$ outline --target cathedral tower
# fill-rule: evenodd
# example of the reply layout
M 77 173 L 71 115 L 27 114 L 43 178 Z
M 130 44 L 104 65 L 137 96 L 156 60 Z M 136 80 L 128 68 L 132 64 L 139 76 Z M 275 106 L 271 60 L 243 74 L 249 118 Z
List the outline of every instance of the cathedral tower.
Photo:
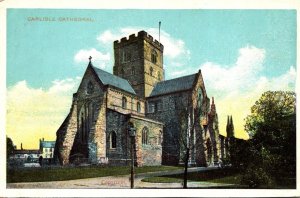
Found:
M 113 74 L 128 80 L 138 96 L 143 97 L 148 97 L 151 93 L 156 83 L 164 80 L 163 57 L 163 45 L 156 40 L 154 40 L 152 36 L 148 34 L 144 31 L 140 31 L 137 36 L 134 34 L 130 35 L 128 40 L 125 36 L 119 41 L 114 41 L 114 56 L 115 62 L 113 70 Z

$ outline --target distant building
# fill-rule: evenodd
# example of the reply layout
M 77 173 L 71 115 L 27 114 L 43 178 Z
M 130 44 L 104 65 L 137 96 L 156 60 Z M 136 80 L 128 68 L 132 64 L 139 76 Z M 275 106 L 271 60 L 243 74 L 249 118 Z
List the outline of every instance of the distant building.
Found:
M 43 164 L 51 163 L 52 160 L 54 155 L 55 141 L 45 141 L 44 138 L 40 140 L 39 145 L 39 149 L 23 149 L 23 146 L 21 142 L 21 148 L 16 150 L 16 146 L 13 153 L 10 157 L 9 162 L 10 166 L 21 167 L 19 166 L 24 166 L 24 163 L 32 163 L 32 162 L 36 163 L 40 163 L 44 160 Z
M 54 155 L 55 143 L 55 141 L 45 141 L 44 138 L 42 139 L 40 139 L 40 150 L 42 154 L 43 159 L 52 159 Z
M 14 160 L 17 159 L 20 161 L 27 162 L 37 161 L 38 160 L 41 155 L 42 157 L 42 152 L 39 150 L 35 150 L 23 149 L 22 144 L 21 142 L 21 149 L 15 149 L 13 153 L 10 157 L 10 159 Z

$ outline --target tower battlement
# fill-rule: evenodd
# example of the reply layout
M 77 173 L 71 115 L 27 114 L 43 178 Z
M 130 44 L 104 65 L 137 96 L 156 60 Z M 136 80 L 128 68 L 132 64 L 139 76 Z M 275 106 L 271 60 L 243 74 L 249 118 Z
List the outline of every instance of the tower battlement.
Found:
M 151 35 L 146 32 L 142 30 L 143 31 L 138 32 L 138 34 L 137 35 L 133 34 L 130 35 L 129 38 L 125 37 L 121 38 L 121 40 L 115 40 L 114 43 L 114 48 L 117 48 L 130 44 L 139 40 L 145 40 L 150 43 L 162 52 L 163 52 L 164 46 L 158 41 L 154 39 Z

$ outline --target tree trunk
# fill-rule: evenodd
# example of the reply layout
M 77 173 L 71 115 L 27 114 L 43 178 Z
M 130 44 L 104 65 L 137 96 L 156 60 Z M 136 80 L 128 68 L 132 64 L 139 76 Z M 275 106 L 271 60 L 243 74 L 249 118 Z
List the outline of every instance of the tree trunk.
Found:
M 183 188 L 186 189 L 187 187 L 187 179 L 188 167 L 189 153 L 190 149 L 188 147 L 186 151 L 186 155 L 185 158 L 186 156 L 184 163 L 184 179 Z

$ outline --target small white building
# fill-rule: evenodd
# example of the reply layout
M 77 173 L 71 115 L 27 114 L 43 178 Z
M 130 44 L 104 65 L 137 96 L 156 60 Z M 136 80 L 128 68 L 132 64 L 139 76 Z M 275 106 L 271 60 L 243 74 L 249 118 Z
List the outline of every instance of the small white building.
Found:
M 42 139 L 40 139 L 40 150 L 42 154 L 43 159 L 52 159 L 54 155 L 55 141 L 45 141 L 44 138 Z

